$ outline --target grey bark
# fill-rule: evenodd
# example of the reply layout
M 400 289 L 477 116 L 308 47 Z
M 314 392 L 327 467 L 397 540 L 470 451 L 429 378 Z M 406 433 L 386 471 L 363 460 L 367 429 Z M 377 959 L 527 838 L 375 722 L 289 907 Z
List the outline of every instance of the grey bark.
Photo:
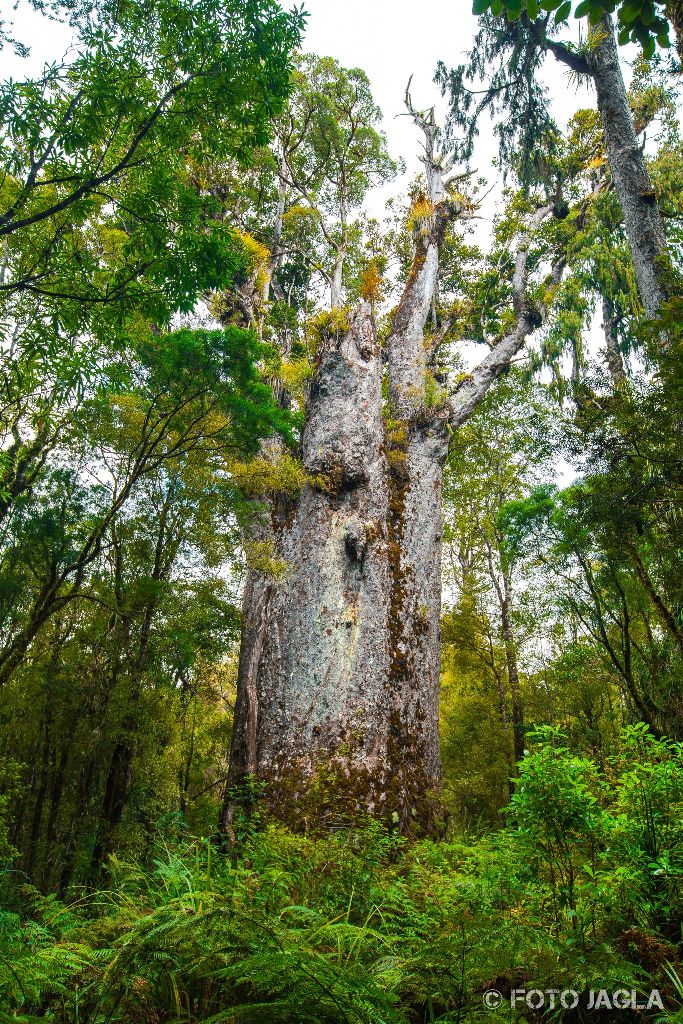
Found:
M 649 318 L 654 317 L 667 295 L 661 259 L 666 251 L 665 236 L 653 186 L 646 168 L 644 155 L 637 139 L 620 64 L 612 20 L 607 14 L 598 25 L 599 42 L 588 50 L 587 61 L 596 89 L 598 106 L 604 130 L 607 156 L 615 187 L 619 198 L 632 257 L 641 300 Z
M 676 47 L 680 61 L 683 65 L 683 2 L 680 0 L 672 0 L 666 5 L 665 12 L 674 29 Z
M 469 419 L 494 383 L 509 367 L 513 359 L 523 348 L 529 335 L 543 323 L 547 312 L 545 307 L 529 304 L 526 293 L 529 250 L 533 233 L 553 211 L 552 204 L 537 209 L 531 217 L 528 231 L 522 233 L 516 253 L 513 280 L 513 307 L 516 317 L 513 329 L 496 343 L 488 354 L 459 386 L 449 402 L 449 421 L 451 428 L 457 428 Z M 566 258 L 562 253 L 553 265 L 548 280 L 549 285 L 559 284 L 566 265 Z
M 282 258 L 282 237 L 286 204 L 287 190 L 285 175 L 286 170 L 283 158 L 279 158 L 278 189 L 278 200 L 276 206 L 273 227 L 272 243 L 270 249 L 270 256 L 264 277 L 262 289 L 262 302 L 264 306 L 270 301 L 271 287 L 278 301 L 283 298 L 274 278 Z
M 342 295 L 343 273 L 346 256 L 346 249 L 348 242 L 348 227 L 347 223 L 348 215 L 346 196 L 342 192 L 339 208 L 340 232 L 341 236 L 339 241 L 334 240 L 331 234 L 323 224 L 324 233 L 334 252 L 334 259 L 332 273 L 330 279 L 330 306 L 333 310 L 341 307 Z
M 590 75 L 596 88 L 597 106 L 603 126 L 607 157 L 613 181 L 620 203 L 641 301 L 648 317 L 653 318 L 668 295 L 667 277 L 667 250 L 662 221 L 652 183 L 648 173 L 643 151 L 638 142 L 619 59 L 618 48 L 611 16 L 606 14 L 595 29 L 597 41 L 589 46 L 585 58 L 558 41 L 548 38 L 538 22 L 529 23 L 538 43 L 576 73 Z
M 252 572 L 247 582 L 230 771 L 222 824 L 229 832 L 236 808 L 234 791 L 249 774 L 267 783 L 267 798 L 279 815 L 298 827 L 317 825 L 325 814 L 350 818 L 359 813 L 375 813 L 406 831 L 436 831 L 440 782 L 438 730 L 438 692 L 440 657 L 441 476 L 447 452 L 446 407 L 427 409 L 425 382 L 429 354 L 424 347 L 424 330 L 436 287 L 439 244 L 446 222 L 458 211 L 445 194 L 441 169 L 434 163 L 433 145 L 426 168 L 436 215 L 418 234 L 414 265 L 394 319 L 395 329 L 388 343 L 390 414 L 399 426 L 385 438 L 382 393 L 382 365 L 369 306 L 364 305 L 352 317 L 349 331 L 324 338 L 307 402 L 302 458 L 310 480 L 297 500 L 278 517 L 273 504 L 260 527 L 289 568 L 281 579 L 269 580 Z
M 425 170 L 433 212 L 416 227 L 414 259 L 386 346 L 389 390 L 385 422 L 382 394 L 382 362 L 369 306 L 364 305 L 351 316 L 349 329 L 323 337 L 306 405 L 302 456 L 309 479 L 297 501 L 270 502 L 254 528 L 288 566 L 278 579 L 251 572 L 246 584 L 234 730 L 221 827 L 229 835 L 240 803 L 237 791 L 251 776 L 266 784 L 265 802 L 279 817 L 297 828 L 318 828 L 326 822 L 373 813 L 406 832 L 435 833 L 439 828 L 441 774 L 438 735 L 442 529 L 441 494 L 449 415 L 463 423 L 540 319 L 524 300 L 528 243 L 523 240 L 515 274 L 517 324 L 513 341 L 504 338 L 475 372 L 475 389 L 456 399 L 454 410 L 434 389 L 429 368 L 442 332 L 437 330 L 434 343 L 425 340 L 425 329 L 435 296 L 441 240 L 448 223 L 461 212 L 444 179 L 451 166 L 436 154 L 434 117 L 414 111 L 407 93 L 408 110 L 425 134 Z
M 390 591 L 387 527 L 387 470 L 382 421 L 380 356 L 368 307 L 363 307 L 354 315 L 349 332 L 326 339 L 309 396 L 302 457 L 313 482 L 306 485 L 299 500 L 279 522 L 272 512 L 267 528 L 289 568 L 283 578 L 273 581 L 252 573 L 246 597 L 229 785 L 238 785 L 247 771 L 268 783 L 268 798 L 280 816 L 298 826 L 319 824 L 325 814 L 352 816 L 358 812 L 396 813 L 403 794 L 387 795 L 393 784 L 389 678 L 390 642 L 387 617 Z M 223 824 L 229 827 L 233 807 L 227 798 Z M 316 800 L 309 799 L 317 783 Z
M 331 309 L 337 309 L 341 307 L 343 273 L 345 254 L 341 246 L 335 253 L 334 261 L 332 271 L 330 278 L 330 305 Z

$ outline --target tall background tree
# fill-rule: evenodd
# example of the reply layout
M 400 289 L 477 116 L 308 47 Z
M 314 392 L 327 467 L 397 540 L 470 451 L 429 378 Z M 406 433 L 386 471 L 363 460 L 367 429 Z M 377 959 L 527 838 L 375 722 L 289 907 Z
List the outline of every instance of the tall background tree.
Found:
M 440 63 L 436 79 L 451 98 L 451 128 L 465 129 L 464 154 L 469 155 L 482 111 L 524 111 L 524 117 L 504 118 L 497 126 L 503 160 L 515 149 L 517 169 L 523 183 L 542 180 L 550 192 L 555 184 L 545 157 L 555 149 L 558 132 L 548 113 L 547 92 L 538 77 L 547 53 L 565 66 L 569 74 L 592 81 L 603 130 L 603 143 L 612 182 L 618 197 L 640 297 L 646 315 L 652 319 L 678 297 L 681 281 L 667 244 L 665 228 L 645 156 L 636 136 L 647 126 L 633 122 L 610 11 L 617 4 L 587 1 L 577 6 L 575 15 L 586 17 L 586 33 L 579 45 L 555 38 L 571 14 L 571 3 L 554 4 L 492 3 L 483 2 L 475 6 L 475 13 L 492 12 L 482 17 L 478 38 L 468 63 L 451 70 Z M 666 22 L 656 16 L 652 2 L 639 9 L 637 4 L 621 6 L 624 41 L 632 31 L 642 41 L 648 56 L 652 56 L 655 36 L 667 44 Z M 660 337 L 660 345 L 666 347 L 675 331 L 676 317 Z M 484 82 L 483 90 L 472 90 L 466 83 L 469 79 Z
M 216 560 L 235 551 L 230 525 L 239 501 L 229 477 L 228 463 L 254 455 L 260 438 L 278 431 L 288 438 L 290 425 L 258 368 L 271 350 L 239 326 L 203 325 L 195 308 L 207 290 L 224 287 L 244 273 L 250 256 L 216 196 L 201 185 L 201 170 L 220 160 L 243 161 L 269 138 L 271 119 L 281 111 L 289 90 L 290 57 L 302 20 L 266 3 L 229 5 L 161 4 L 70 11 L 81 34 L 76 59 L 47 67 L 38 79 L 4 81 L 0 96 L 3 171 L 0 220 L 3 239 L 1 280 L 2 364 L 1 556 L 2 602 L 0 630 L 4 758 L 30 763 L 12 831 L 26 870 L 57 888 L 93 878 L 116 841 L 116 829 L 130 810 L 129 835 L 151 836 L 152 817 L 168 778 L 154 768 L 176 736 L 170 710 L 202 691 L 211 707 L 222 699 L 214 685 L 195 682 L 194 673 L 210 652 L 218 663 L 237 621 L 230 593 Z M 184 803 L 194 768 L 191 755 L 184 771 Z M 195 634 L 179 631 L 181 614 L 196 624 Z

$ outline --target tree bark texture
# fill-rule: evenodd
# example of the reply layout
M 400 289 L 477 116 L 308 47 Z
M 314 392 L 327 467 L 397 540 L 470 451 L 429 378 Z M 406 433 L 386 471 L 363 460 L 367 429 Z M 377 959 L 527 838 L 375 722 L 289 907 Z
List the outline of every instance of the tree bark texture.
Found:
M 246 584 L 234 732 L 222 825 L 229 832 L 237 807 L 234 790 L 250 776 L 266 783 L 266 802 L 295 827 L 311 827 L 372 812 L 406 832 L 435 832 L 438 828 L 440 769 L 438 733 L 438 692 L 440 664 L 441 534 L 441 484 L 447 446 L 445 403 L 429 408 L 426 383 L 430 353 L 423 334 L 436 286 L 439 244 L 445 225 L 455 212 L 436 169 L 428 179 L 434 211 L 417 230 L 413 265 L 394 319 L 394 329 L 384 352 L 380 352 L 369 305 L 351 313 L 348 330 L 331 332 L 322 338 L 307 403 L 302 455 L 309 482 L 296 502 L 281 510 L 272 501 L 256 528 L 288 567 L 278 580 L 251 571 Z M 389 400 L 385 409 L 382 395 L 383 360 L 389 363 Z
M 683 64 L 683 4 L 682 0 L 671 0 L 667 4 L 665 10 L 666 15 L 669 19 L 674 29 L 675 39 L 675 43 L 681 63 Z
M 611 17 L 607 14 L 597 27 L 599 41 L 587 51 L 587 64 L 597 92 L 597 103 L 604 131 L 607 156 L 616 191 L 620 202 L 641 300 L 647 316 L 653 318 L 667 297 L 665 256 L 666 241 L 654 189 L 647 170 L 643 151 L 637 139 L 619 59 L 618 50 Z
M 229 837 L 235 830 L 235 821 L 263 783 L 265 805 L 290 826 L 313 830 L 373 814 L 406 833 L 433 834 L 439 832 L 441 775 L 438 730 L 442 531 L 442 475 L 448 449 L 448 421 L 457 427 L 467 419 L 541 319 L 525 300 L 528 237 L 521 240 L 514 280 L 516 324 L 511 334 L 500 340 L 450 402 L 439 389 L 430 369 L 443 330 L 432 341 L 425 330 L 437 287 L 440 242 L 449 223 L 463 207 L 444 179 L 451 166 L 434 153 L 436 133 L 433 116 L 415 112 L 406 94 L 408 109 L 425 135 L 425 166 L 428 194 L 421 198 L 413 232 L 414 258 L 385 346 L 379 348 L 370 307 L 365 304 L 349 315 L 348 330 L 335 327 L 322 334 L 305 410 L 302 457 L 308 480 L 297 500 L 269 500 L 253 526 L 254 538 L 272 550 L 287 568 L 277 577 L 250 570 L 245 589 L 234 726 L 221 826 Z M 547 207 L 533 216 L 533 227 L 551 212 Z M 389 393 L 382 397 L 385 368 Z
M 446 454 L 443 439 L 436 445 L 423 426 L 418 436 L 427 440 L 400 441 L 399 474 L 390 469 L 382 410 L 381 361 L 369 307 L 362 307 L 352 316 L 349 331 L 324 339 L 310 392 L 303 441 L 303 461 L 310 479 L 297 502 L 279 514 L 274 504 L 267 509 L 261 528 L 288 567 L 277 580 L 251 571 L 245 588 L 242 638 L 229 783 L 231 790 L 250 775 L 266 783 L 266 800 L 294 827 L 315 827 L 370 812 L 406 829 L 432 830 L 440 776 L 437 727 L 439 659 L 440 539 L 440 467 Z M 234 792 L 229 792 L 222 822 L 229 829 L 235 810 Z

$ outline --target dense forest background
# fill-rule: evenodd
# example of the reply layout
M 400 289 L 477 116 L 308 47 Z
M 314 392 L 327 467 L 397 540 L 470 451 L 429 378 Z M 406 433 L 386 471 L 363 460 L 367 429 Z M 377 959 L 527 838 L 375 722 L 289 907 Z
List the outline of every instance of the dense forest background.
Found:
M 74 31 L 78 47 L 34 77 L 0 84 L 0 431 L 0 1021 L 75 1024 L 190 1022 L 371 1022 L 587 1019 L 590 989 L 660 994 L 650 1009 L 607 1007 L 601 1019 L 683 1021 L 683 573 L 680 538 L 682 505 L 683 145 L 680 134 L 681 8 L 650 0 L 477 0 L 478 34 L 465 65 L 453 67 L 446 40 L 433 91 L 449 102 L 444 125 L 405 97 L 425 171 L 377 217 L 367 211 L 369 190 L 393 182 L 402 164 L 390 151 L 366 74 L 304 51 L 305 15 L 268 0 L 31 0 L 31 7 Z M 382 384 L 382 421 L 390 479 L 404 479 L 409 443 L 387 370 L 408 302 L 434 247 L 439 253 L 425 310 L 418 427 L 438 421 L 443 434 L 442 607 L 416 609 L 412 629 L 440 614 L 440 783 L 428 829 L 390 798 L 380 815 L 320 773 L 293 817 L 290 793 L 236 767 L 234 737 L 244 593 L 285 586 L 293 568 L 263 526 L 263 509 L 289 526 L 302 493 L 338 501 L 345 481 L 307 461 L 303 439 L 324 361 L 358 331 L 357 308 L 367 311 Z M 593 83 L 565 130 L 554 123 L 542 66 L 555 58 L 566 68 L 563 83 Z M 510 1004 L 513 990 L 577 990 L 579 1007 Z M 495 126 L 497 167 L 471 169 L 477 135 Z M 26 50 L 8 12 L 0 36 L 5 52 Z M 626 43 L 633 70 L 621 107 L 618 100 Z M 344 541 L 359 563 L 373 537 Z M 501 198 L 490 221 L 489 191 L 497 181 Z M 417 766 L 398 750 L 407 779 Z

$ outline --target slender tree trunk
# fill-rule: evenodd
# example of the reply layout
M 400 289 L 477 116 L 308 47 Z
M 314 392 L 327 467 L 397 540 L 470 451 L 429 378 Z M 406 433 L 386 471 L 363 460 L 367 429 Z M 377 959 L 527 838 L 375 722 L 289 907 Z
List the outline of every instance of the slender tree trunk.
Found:
M 503 599 L 501 603 L 501 619 L 509 684 L 511 697 L 514 759 L 516 764 L 523 759 L 525 744 L 524 712 L 521 694 L 517 654 L 517 647 L 512 622 L 511 612 L 512 590 L 511 581 L 508 573 L 503 574 Z
M 276 279 L 276 274 L 282 258 L 282 237 L 287 194 L 287 187 L 285 181 L 286 169 L 281 159 L 279 168 L 278 189 L 278 199 L 275 212 L 270 255 L 263 282 L 261 299 L 264 307 L 270 300 L 271 289 L 279 301 L 283 298 Z
M 66 768 L 68 760 L 69 746 L 65 745 L 62 749 L 58 763 L 55 768 L 50 795 L 50 802 L 46 832 L 46 861 L 43 867 L 42 876 L 43 884 L 47 884 L 50 878 L 54 873 L 54 867 L 56 862 L 55 849 L 57 834 L 57 821 L 64 788 Z
M 49 778 L 50 740 L 49 719 L 46 718 L 44 728 L 44 738 L 42 748 L 42 761 L 39 778 L 40 780 L 35 792 L 32 820 L 24 860 L 24 866 L 27 874 L 31 877 L 37 859 L 45 799 L 47 794 Z
M 628 544 L 626 548 L 635 563 L 637 576 L 656 611 L 662 625 L 669 633 L 683 655 L 683 630 L 680 626 L 675 613 L 668 606 L 658 591 L 652 578 L 635 544 Z
M 513 596 L 511 575 L 507 569 L 502 571 L 500 576 L 494 564 L 493 548 L 490 542 L 486 540 L 486 550 L 489 573 L 498 601 L 501 617 L 501 629 L 505 655 L 512 714 L 513 752 L 515 765 L 523 759 L 525 743 L 524 712 L 520 683 L 517 653 L 517 645 L 512 620 L 512 604 Z M 499 551 L 501 538 L 497 537 Z
M 611 17 L 607 14 L 598 25 L 599 42 L 588 50 L 587 63 L 596 88 L 598 109 L 600 113 L 605 137 L 607 156 L 614 184 L 619 198 L 633 261 L 640 297 L 648 317 L 653 318 L 667 296 L 666 275 L 666 242 L 655 193 L 646 166 L 643 152 L 638 142 L 628 101 Z
M 189 718 L 189 737 L 187 754 L 180 764 L 178 773 L 179 793 L 179 808 L 182 814 L 186 814 L 190 784 L 190 778 L 195 751 L 197 712 L 197 689 L 188 683 L 187 678 L 182 677 L 182 690 L 181 705 L 183 709 L 183 714 L 181 726 L 181 751 L 185 745 Z
M 628 382 L 622 354 L 619 348 L 617 338 L 614 306 L 607 296 L 602 296 L 602 313 L 603 319 L 602 323 L 605 340 L 605 358 L 612 382 L 616 391 L 620 390 Z
M 102 821 L 92 855 L 90 869 L 93 882 L 104 859 L 112 833 L 121 821 L 128 799 L 132 778 L 132 765 L 134 752 L 130 741 L 119 741 L 113 751 L 106 780 L 102 809 Z
M 342 288 L 342 281 L 344 257 L 342 253 L 338 253 L 335 259 L 330 280 L 330 305 L 332 309 L 337 309 L 341 306 Z
M 330 283 L 330 306 L 332 310 L 340 308 L 342 300 L 343 272 L 348 241 L 347 224 L 347 203 L 345 193 L 340 198 L 340 221 L 341 241 L 335 244 L 326 231 L 326 236 L 334 245 L 334 260 Z
M 65 831 L 61 847 L 64 857 L 56 890 L 57 895 L 61 897 L 68 889 L 73 880 L 79 852 L 81 852 L 85 841 L 84 828 L 88 821 L 86 811 L 93 794 L 93 785 L 96 775 L 96 758 L 92 753 L 80 773 L 74 809 L 71 816 L 70 825 Z

